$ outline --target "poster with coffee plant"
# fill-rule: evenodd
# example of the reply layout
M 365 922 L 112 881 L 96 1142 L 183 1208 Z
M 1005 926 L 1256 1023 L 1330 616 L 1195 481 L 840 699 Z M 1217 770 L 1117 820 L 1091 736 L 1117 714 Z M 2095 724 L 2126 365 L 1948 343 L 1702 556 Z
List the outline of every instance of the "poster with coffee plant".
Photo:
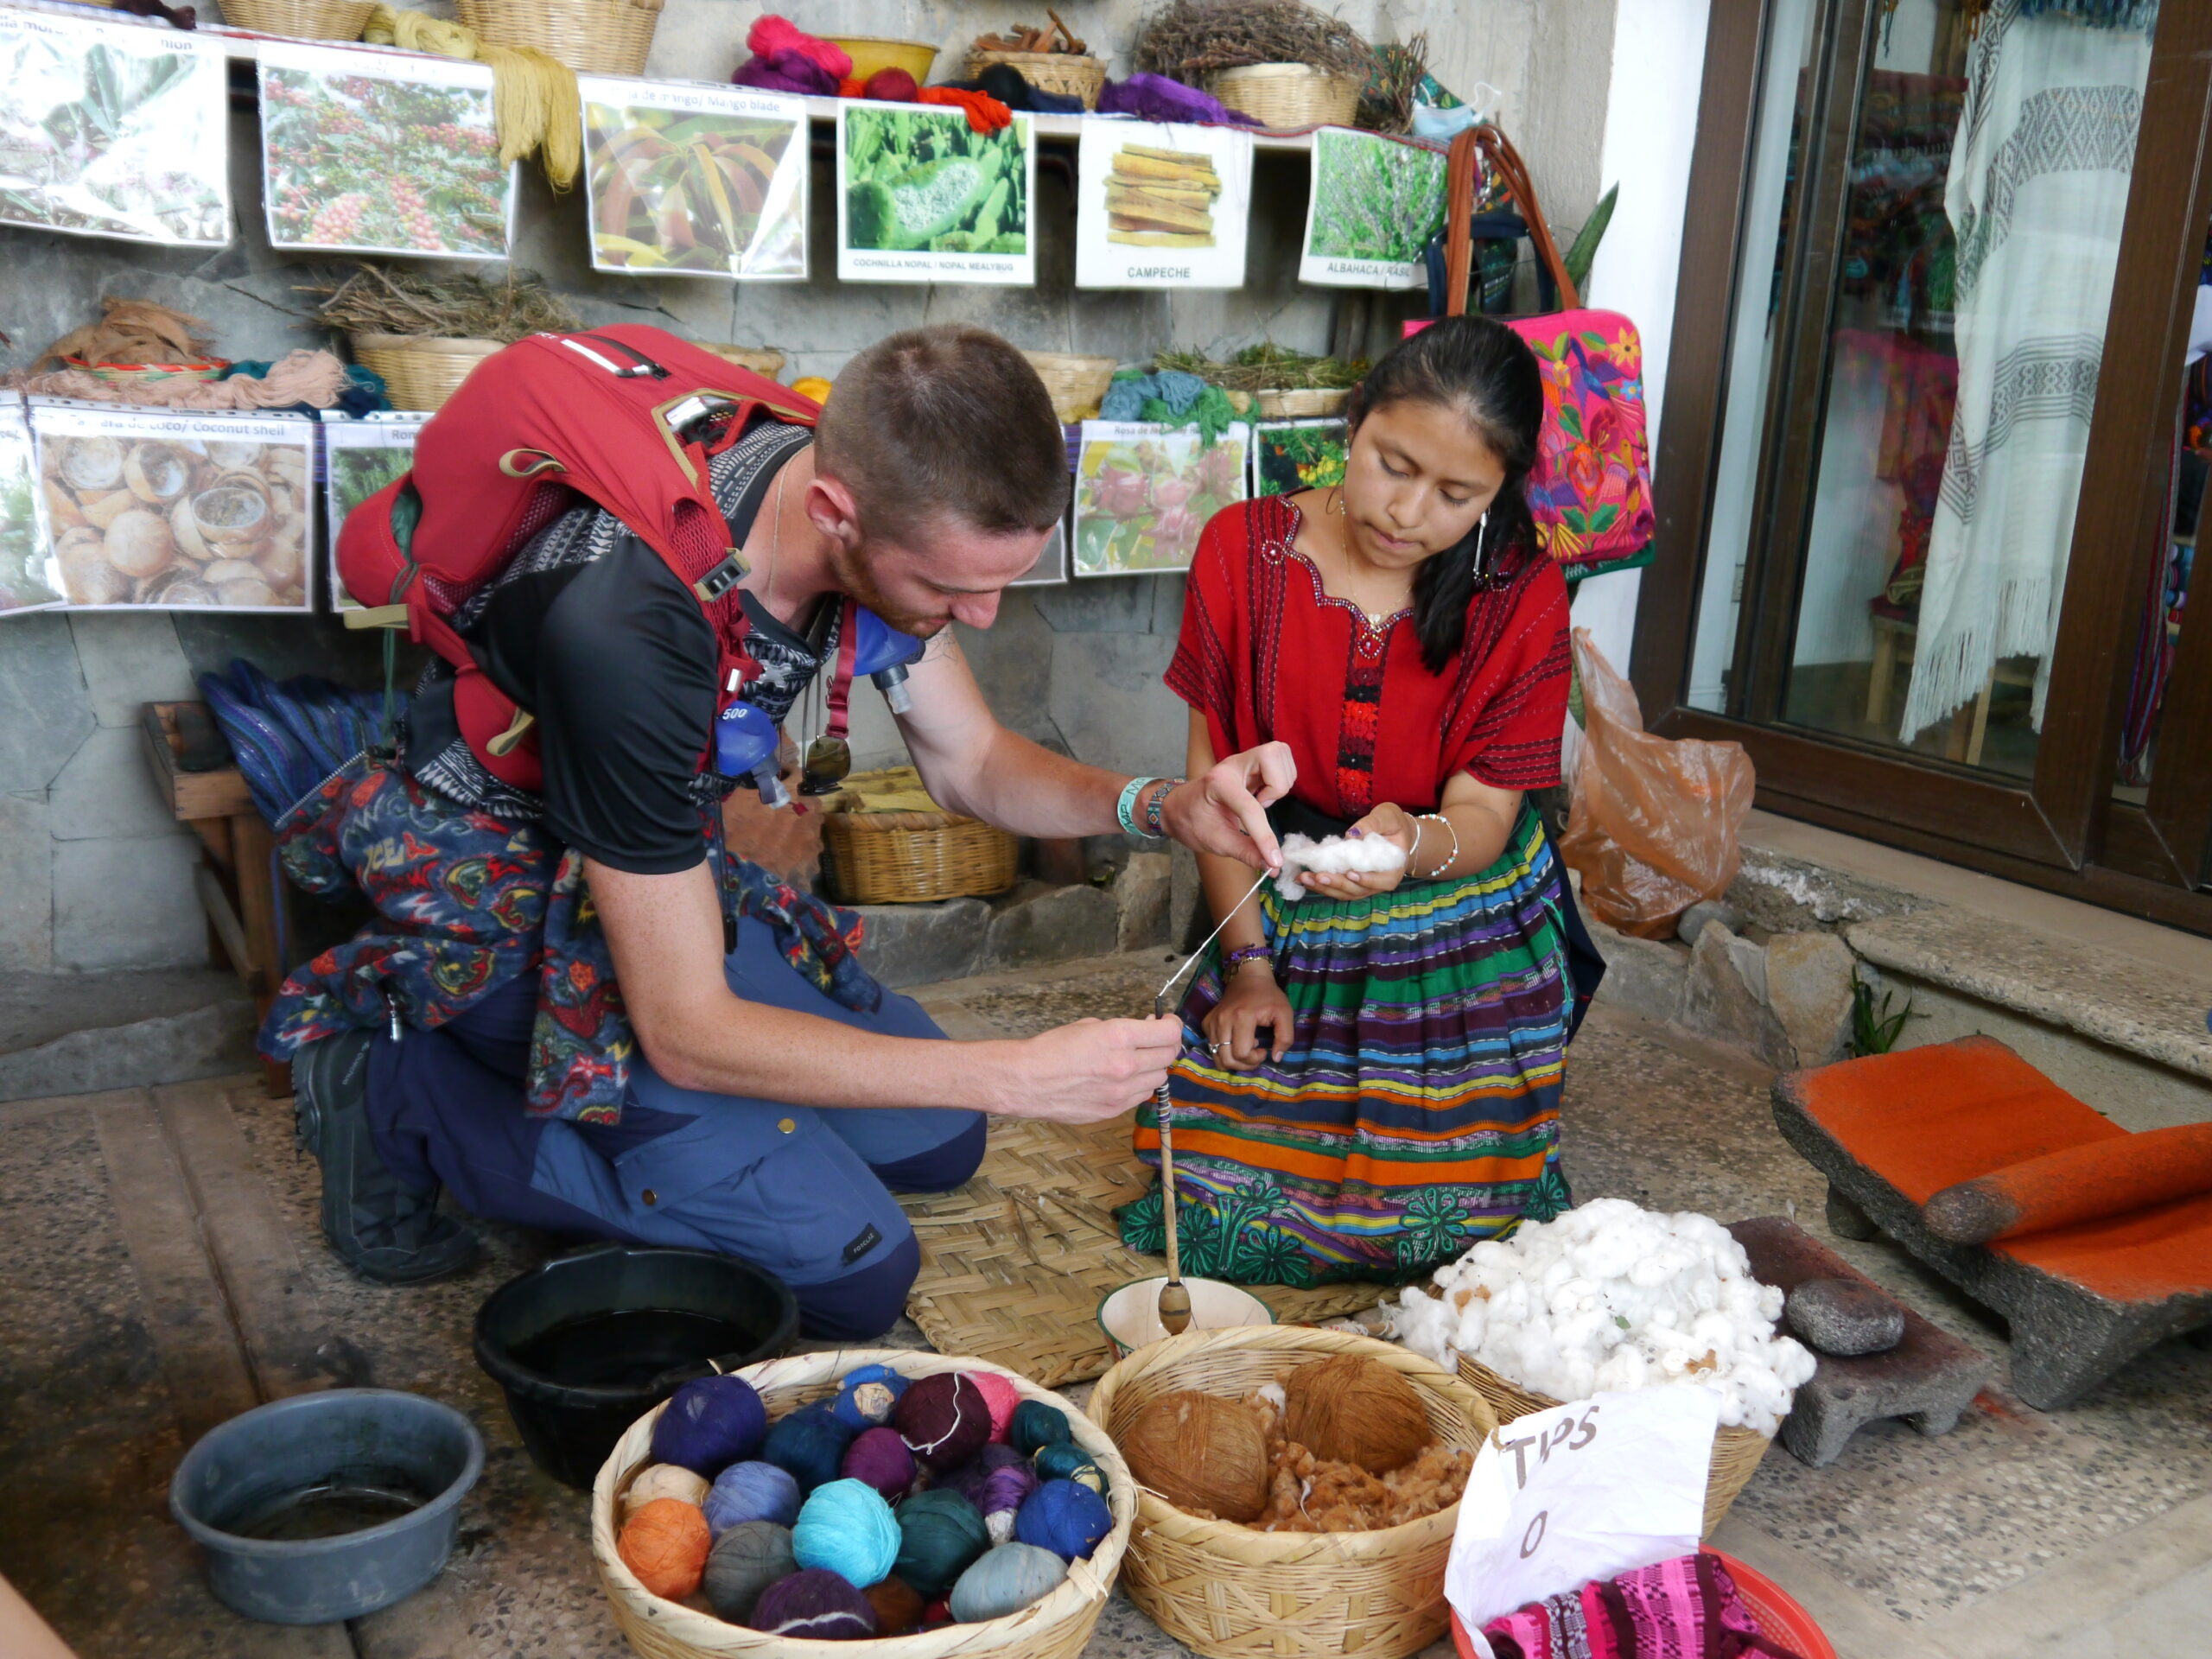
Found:
M 410 469 L 416 441 L 427 415 L 380 415 L 360 420 L 326 420 L 321 428 L 324 446 L 327 540 L 331 561 L 326 589 L 335 609 L 361 608 L 337 577 L 335 561 L 343 525 L 352 511 Z
M 40 509 L 39 489 L 32 440 L 24 406 L 16 394 L 0 392 L 0 614 L 61 603 L 59 577 L 52 564 Z
M 226 71 L 223 44 L 212 37 L 129 24 L 10 10 L 0 14 L 0 221 L 64 232 L 181 245 L 223 245 L 231 240 Z
M 1416 288 L 1426 284 L 1425 249 L 1444 230 L 1446 157 L 1443 149 L 1422 142 L 1326 126 L 1313 133 L 1312 177 L 1300 282 L 1322 285 Z
M 1077 284 L 1087 288 L 1238 288 L 1243 285 L 1254 144 L 1249 132 L 1231 127 L 1086 120 L 1082 125 L 1077 161 Z
M 301 611 L 310 606 L 309 483 L 315 427 L 300 416 L 165 413 L 32 399 L 30 419 L 51 548 L 67 603 L 79 607 L 198 607 L 246 611 Z
M 1254 430 L 1253 494 L 1256 497 L 1296 493 L 1303 490 L 1332 488 L 1344 483 L 1348 457 L 1347 424 L 1342 418 L 1257 423 Z
M 841 100 L 837 110 L 838 277 L 846 281 L 1032 284 L 1035 276 L 1031 212 L 1035 168 L 1034 130 L 1026 115 L 993 133 L 977 134 L 959 109 Z
M 276 247 L 402 254 L 422 257 L 503 258 L 510 247 L 516 169 L 501 161 L 490 68 L 482 63 L 359 48 L 339 48 L 278 41 L 259 43 L 264 183 L 270 238 Z
M 1188 569 L 1202 528 L 1215 512 L 1246 498 L 1249 427 L 1234 425 L 1209 445 L 1197 429 L 1177 429 L 1141 423 L 1085 422 L 1077 472 L 1074 506 L 1073 567 L 1077 576 L 1099 576 Z
M 809 157 L 804 101 L 741 89 L 580 76 L 594 268 L 629 274 L 685 275 L 747 280 L 801 280 L 806 276 Z

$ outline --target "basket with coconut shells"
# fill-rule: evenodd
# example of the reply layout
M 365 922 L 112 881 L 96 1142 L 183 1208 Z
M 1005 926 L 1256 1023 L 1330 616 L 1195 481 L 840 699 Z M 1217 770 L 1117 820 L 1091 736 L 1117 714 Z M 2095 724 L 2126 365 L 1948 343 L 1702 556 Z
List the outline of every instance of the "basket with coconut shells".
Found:
M 1338 1332 L 1274 1325 L 1192 1331 L 1139 1349 L 1119 1362 L 1098 1383 L 1088 1409 L 1120 1447 L 1139 1483 L 1139 1506 L 1122 1580 L 1132 1600 L 1175 1639 L 1211 1659 L 1360 1654 L 1365 1659 L 1403 1659 L 1434 1642 L 1447 1628 L 1443 1573 L 1472 1455 L 1497 1424 L 1490 1405 L 1458 1377 L 1403 1347 Z

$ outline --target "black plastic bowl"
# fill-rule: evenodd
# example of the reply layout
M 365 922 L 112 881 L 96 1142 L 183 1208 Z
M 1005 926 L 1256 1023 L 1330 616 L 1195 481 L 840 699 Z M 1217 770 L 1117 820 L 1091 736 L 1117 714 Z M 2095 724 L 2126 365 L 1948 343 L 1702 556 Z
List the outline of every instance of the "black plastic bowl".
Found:
M 776 1276 L 737 1260 L 704 1251 L 609 1244 L 551 1261 L 501 1287 L 483 1302 L 475 1322 L 474 1349 L 479 1363 L 504 1389 L 511 1416 L 531 1457 L 547 1473 L 572 1487 L 588 1489 L 620 1434 L 687 1380 L 780 1356 L 796 1338 L 799 1311 L 791 1291 Z

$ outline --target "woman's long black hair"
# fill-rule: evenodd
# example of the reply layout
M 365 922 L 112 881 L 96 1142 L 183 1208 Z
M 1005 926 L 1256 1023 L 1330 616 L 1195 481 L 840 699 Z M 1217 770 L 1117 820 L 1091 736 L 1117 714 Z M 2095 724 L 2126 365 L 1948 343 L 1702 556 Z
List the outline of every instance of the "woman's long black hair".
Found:
M 1535 550 L 1538 542 L 1526 494 L 1526 481 L 1536 458 L 1543 404 L 1540 369 L 1531 351 L 1512 329 L 1490 317 L 1464 316 L 1440 319 L 1386 353 L 1352 394 L 1348 417 L 1351 432 L 1375 410 L 1397 403 L 1418 401 L 1439 404 L 1460 416 L 1504 467 L 1504 482 L 1487 510 L 1487 522 L 1451 549 L 1426 559 L 1415 574 L 1413 616 L 1424 663 L 1431 673 L 1440 673 L 1463 646 L 1467 610 L 1478 579 L 1485 582 Z M 1475 556 L 1479 538 L 1483 569 L 1478 573 Z

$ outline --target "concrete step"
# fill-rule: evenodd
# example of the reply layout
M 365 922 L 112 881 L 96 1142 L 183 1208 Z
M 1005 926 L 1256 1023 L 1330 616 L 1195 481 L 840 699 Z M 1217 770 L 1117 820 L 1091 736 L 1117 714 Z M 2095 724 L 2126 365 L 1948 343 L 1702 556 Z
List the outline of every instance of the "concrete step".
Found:
M 0 975 L 0 1102 L 141 1087 L 226 1075 L 252 1067 L 255 1008 L 234 976 L 212 970 L 175 969 L 73 975 Z
M 898 988 L 1108 955 L 1161 943 L 1170 935 L 1171 861 L 1166 853 L 1134 852 L 1109 886 L 1055 886 L 1028 879 L 995 899 L 963 898 L 931 903 L 854 906 L 865 924 L 861 961 L 883 984 Z

